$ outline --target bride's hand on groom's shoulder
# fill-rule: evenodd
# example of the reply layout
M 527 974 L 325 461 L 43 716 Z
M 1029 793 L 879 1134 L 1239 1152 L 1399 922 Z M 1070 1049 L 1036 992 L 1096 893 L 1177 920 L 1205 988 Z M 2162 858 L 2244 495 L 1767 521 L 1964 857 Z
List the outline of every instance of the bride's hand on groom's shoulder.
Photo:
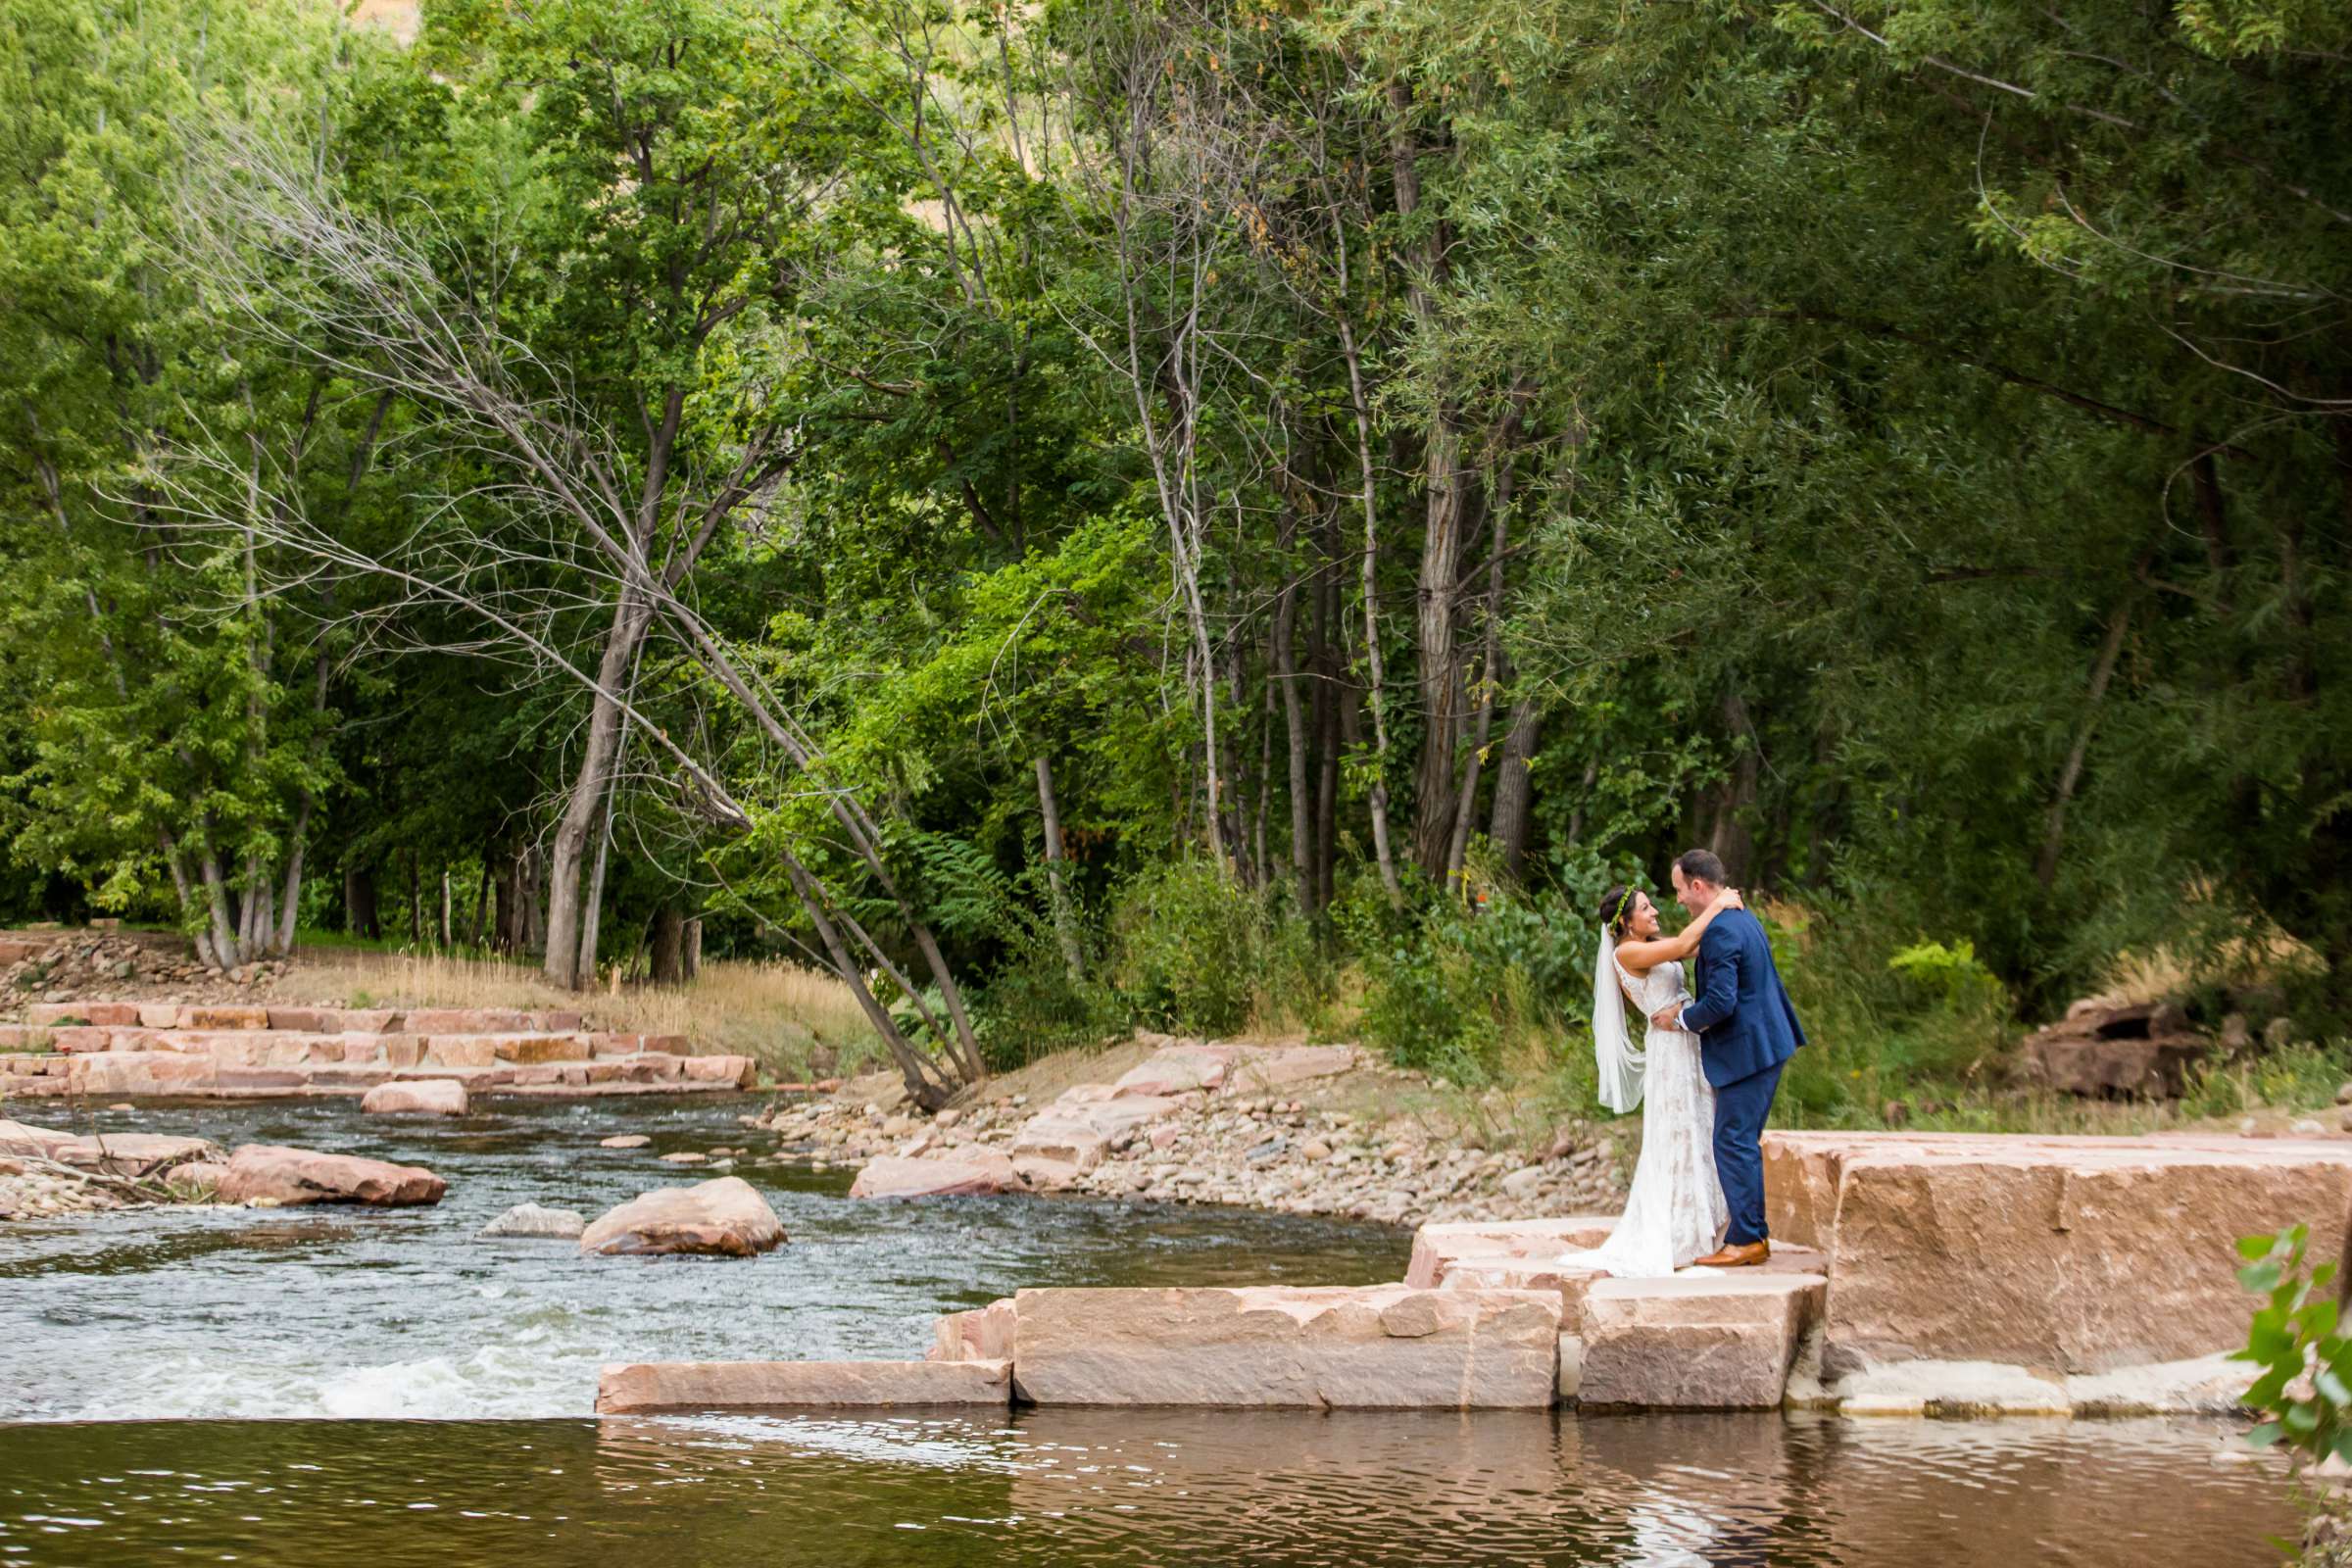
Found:
M 1730 908 L 1745 909 L 1746 905 L 1740 889 L 1726 889 L 1721 898 L 1723 904 Z

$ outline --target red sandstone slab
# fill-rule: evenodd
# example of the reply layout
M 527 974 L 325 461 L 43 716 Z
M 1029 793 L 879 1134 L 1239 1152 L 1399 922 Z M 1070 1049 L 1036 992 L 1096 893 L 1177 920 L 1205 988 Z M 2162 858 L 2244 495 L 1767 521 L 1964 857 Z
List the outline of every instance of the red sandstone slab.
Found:
M 1597 1247 L 1614 1230 L 1614 1215 L 1582 1215 L 1510 1221 L 1441 1222 L 1422 1225 L 1416 1230 L 1405 1283 L 1421 1288 L 1440 1286 L 1452 1264 L 1471 1257 L 1550 1259 L 1566 1250 Z
M 2248 1300 L 2235 1282 L 2235 1238 L 2306 1222 L 2316 1255 L 2334 1256 L 2352 1204 L 2352 1144 L 2215 1138 L 2008 1138 L 1984 1135 L 1771 1135 L 1767 1137 L 1767 1189 L 1776 1234 L 1803 1229 L 1822 1237 L 1832 1259 L 1824 1350 L 1833 1376 L 1862 1363 L 1915 1359 L 1999 1362 L 2066 1373 L 2100 1373 L 2142 1364 L 2188 1360 L 2242 1344 Z
M 596 1408 L 601 1415 L 731 1409 L 980 1405 L 1008 1406 L 1010 1398 L 1010 1365 L 1003 1360 L 925 1361 L 614 1363 L 601 1369 Z
M 1555 1295 L 1525 1292 L 1439 1292 L 1393 1285 L 1355 1288 L 1024 1290 L 1015 1295 L 1015 1365 L 1020 1396 L 1042 1404 L 1412 1408 L 1548 1407 L 1555 1397 L 1560 1309 Z
M 1597 1281 L 1587 1292 L 1575 1344 L 1562 1343 L 1563 1391 L 1574 1381 L 1576 1395 L 1586 1406 L 1659 1409 L 1768 1408 L 1780 1406 L 1798 1341 L 1821 1313 L 1827 1285 L 1817 1276 L 1743 1270 L 1702 1275 L 1686 1273 L 1665 1279 Z M 1578 1364 L 1572 1381 L 1565 1368 L 1572 1357 Z
M 258 1006 L 211 1005 L 192 1005 L 181 1008 L 179 1027 L 212 1030 L 263 1030 L 270 1027 L 268 1009 Z
M 217 1067 L 211 1057 L 180 1053 L 127 1053 L 102 1052 L 73 1056 L 66 1080 L 73 1092 L 90 1095 L 137 1096 L 202 1093 L 217 1082 Z

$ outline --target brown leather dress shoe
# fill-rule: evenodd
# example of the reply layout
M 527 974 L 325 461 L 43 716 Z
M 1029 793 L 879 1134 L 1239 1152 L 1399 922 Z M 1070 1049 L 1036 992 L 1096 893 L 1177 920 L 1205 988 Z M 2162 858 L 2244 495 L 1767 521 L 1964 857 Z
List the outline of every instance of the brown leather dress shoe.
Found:
M 1731 1244 L 1716 1252 L 1695 1260 L 1693 1266 L 1726 1268 L 1760 1265 L 1768 1260 L 1770 1253 L 1769 1240 L 1762 1240 L 1749 1244 Z

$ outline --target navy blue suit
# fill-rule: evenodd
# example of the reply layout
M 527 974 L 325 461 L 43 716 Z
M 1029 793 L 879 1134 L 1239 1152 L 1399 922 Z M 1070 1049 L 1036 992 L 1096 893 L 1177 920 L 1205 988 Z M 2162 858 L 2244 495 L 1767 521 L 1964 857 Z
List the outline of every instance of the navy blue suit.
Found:
M 1806 1038 L 1776 969 L 1761 922 L 1742 908 L 1720 912 L 1701 936 L 1693 984 L 1695 999 L 1683 1009 L 1682 1024 L 1700 1036 L 1702 1071 L 1716 1092 L 1714 1152 L 1730 1214 L 1727 1244 L 1743 1245 L 1767 1239 L 1760 1137 L 1785 1064 Z

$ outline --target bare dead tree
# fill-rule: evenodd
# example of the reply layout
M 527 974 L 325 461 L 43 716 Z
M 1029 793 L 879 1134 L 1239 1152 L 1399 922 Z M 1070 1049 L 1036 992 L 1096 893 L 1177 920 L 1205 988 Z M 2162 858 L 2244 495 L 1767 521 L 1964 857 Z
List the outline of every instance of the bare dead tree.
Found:
M 568 391 L 568 380 L 449 287 L 419 242 L 346 206 L 308 164 L 230 125 L 201 135 L 179 206 L 180 239 L 221 310 L 277 350 L 416 407 L 422 444 L 490 475 L 428 508 L 425 520 L 382 549 L 369 549 L 308 518 L 296 494 L 270 509 L 242 506 L 224 493 L 225 458 L 220 444 L 199 439 L 174 450 L 160 476 L 179 516 L 192 526 L 250 527 L 293 556 L 394 585 L 378 622 L 417 605 L 455 611 L 481 630 L 460 650 L 519 662 L 584 690 L 611 718 L 614 753 L 623 723 L 672 761 L 679 809 L 716 831 L 745 835 L 774 819 L 733 794 L 715 770 L 635 707 L 627 688 L 629 662 L 657 622 L 732 702 L 732 711 L 780 758 L 787 797 L 814 798 L 833 828 L 830 846 L 876 889 L 913 944 L 940 1002 L 937 1008 L 808 859 L 813 845 L 777 842 L 774 853 L 803 911 L 921 1104 L 935 1107 L 985 1071 L 959 988 L 931 930 L 885 861 L 881 825 L 829 769 L 813 737 L 690 602 L 686 569 L 732 514 L 771 492 L 803 450 L 796 425 L 750 433 L 704 473 L 658 485 L 624 471 L 594 413 Z M 593 667 L 568 653 L 564 627 L 585 605 L 615 604 L 613 627 Z M 900 986 L 944 1052 L 937 1059 L 918 1048 L 872 991 L 869 967 Z

